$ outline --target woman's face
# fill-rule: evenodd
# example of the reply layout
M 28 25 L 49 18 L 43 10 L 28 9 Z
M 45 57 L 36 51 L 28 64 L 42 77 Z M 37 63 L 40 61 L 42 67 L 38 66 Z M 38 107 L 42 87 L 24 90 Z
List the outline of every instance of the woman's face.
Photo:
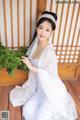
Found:
M 41 41 L 48 40 L 50 36 L 52 33 L 52 29 L 51 24 L 47 21 L 45 21 L 39 25 L 37 29 L 37 35 L 39 40 Z

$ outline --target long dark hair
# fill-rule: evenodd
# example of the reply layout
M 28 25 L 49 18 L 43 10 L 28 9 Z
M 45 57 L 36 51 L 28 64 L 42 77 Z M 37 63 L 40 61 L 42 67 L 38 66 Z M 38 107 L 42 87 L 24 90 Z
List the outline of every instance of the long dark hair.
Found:
M 40 18 L 38 22 L 36 23 L 36 27 L 37 27 L 45 21 L 47 21 L 51 24 L 52 30 L 55 30 L 56 29 L 56 25 L 50 18 L 44 17 L 45 18 Z M 54 18 L 56 22 L 57 20 L 57 15 L 55 13 L 47 11 L 45 11 L 40 15 L 47 14 L 52 15 Z M 34 40 L 35 39 L 37 35 L 37 31 L 35 30 L 32 41 L 31 40 L 30 46 Z

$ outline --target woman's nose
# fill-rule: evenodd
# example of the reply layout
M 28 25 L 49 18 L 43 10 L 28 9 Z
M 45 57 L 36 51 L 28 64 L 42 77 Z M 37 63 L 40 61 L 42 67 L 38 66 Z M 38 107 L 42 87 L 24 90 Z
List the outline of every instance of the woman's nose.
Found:
M 43 35 L 45 35 L 45 30 L 42 30 L 41 33 Z

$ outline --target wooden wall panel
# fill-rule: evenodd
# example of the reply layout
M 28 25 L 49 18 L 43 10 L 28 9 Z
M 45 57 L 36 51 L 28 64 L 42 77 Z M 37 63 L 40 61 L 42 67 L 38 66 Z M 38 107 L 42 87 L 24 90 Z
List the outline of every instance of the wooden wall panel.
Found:
M 64 80 L 78 80 L 79 78 L 80 72 L 79 71 L 80 69 L 78 67 L 77 69 L 77 64 L 67 64 L 69 63 L 66 64 L 62 63 L 64 64 L 59 64 L 58 67 L 58 73 L 61 79 Z
M 30 40 L 32 39 L 32 35 L 33 35 L 34 30 L 33 26 L 34 28 L 36 23 L 36 18 L 37 10 L 36 12 L 37 4 L 37 0 L 31 1 L 33 0 L 27 1 L 29 0 L 13 0 L 15 1 L 9 0 L 0 0 L 0 34 L 1 38 L 0 41 L 6 46 L 10 48 L 14 49 L 18 48 L 22 46 L 29 46 Z
M 38 0 L 38 12 L 37 10 L 38 14 L 38 15 L 44 11 L 46 10 L 46 4 L 47 0 Z

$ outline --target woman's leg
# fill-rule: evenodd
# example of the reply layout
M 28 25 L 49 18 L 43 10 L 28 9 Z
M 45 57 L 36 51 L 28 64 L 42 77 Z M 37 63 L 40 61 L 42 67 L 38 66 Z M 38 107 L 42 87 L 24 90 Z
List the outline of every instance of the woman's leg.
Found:
M 36 111 L 38 108 L 40 104 L 39 99 L 36 95 L 32 97 L 30 101 L 26 103 L 23 107 L 23 115 L 25 119 L 26 120 L 33 120 L 34 118 L 34 114 L 35 116 Z
M 41 105 L 36 112 L 34 119 L 35 120 L 53 120 L 52 117 L 52 109 L 50 104 L 46 101 L 45 100 L 43 104 L 41 104 Z

